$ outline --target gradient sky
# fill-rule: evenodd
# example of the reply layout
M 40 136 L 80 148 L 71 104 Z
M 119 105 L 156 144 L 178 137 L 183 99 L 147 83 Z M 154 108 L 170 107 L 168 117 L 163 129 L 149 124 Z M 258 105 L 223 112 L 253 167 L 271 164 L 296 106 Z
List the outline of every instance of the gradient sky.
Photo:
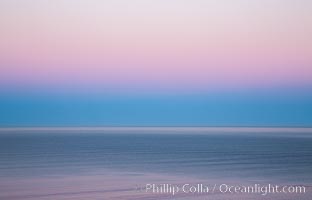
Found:
M 0 126 L 163 126 L 312 126 L 312 1 L 306 0 L 138 0 L 0 0 Z

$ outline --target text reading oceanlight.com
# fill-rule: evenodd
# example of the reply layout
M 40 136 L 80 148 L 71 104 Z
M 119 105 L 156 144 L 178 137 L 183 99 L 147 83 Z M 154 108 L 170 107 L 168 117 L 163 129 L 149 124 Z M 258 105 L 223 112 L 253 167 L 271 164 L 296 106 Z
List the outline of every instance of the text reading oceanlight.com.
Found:
M 179 193 L 190 194 L 207 194 L 211 193 L 211 194 L 215 193 L 228 194 L 258 194 L 264 196 L 270 194 L 306 194 L 306 187 L 299 185 L 287 185 L 283 186 L 271 184 L 263 185 L 258 184 L 250 185 L 238 185 L 220 184 L 208 185 L 200 183 L 198 184 L 190 184 L 186 183 L 181 185 L 169 184 L 147 184 L 143 187 L 139 187 L 140 190 L 147 193 L 158 194 L 166 194 L 175 195 Z

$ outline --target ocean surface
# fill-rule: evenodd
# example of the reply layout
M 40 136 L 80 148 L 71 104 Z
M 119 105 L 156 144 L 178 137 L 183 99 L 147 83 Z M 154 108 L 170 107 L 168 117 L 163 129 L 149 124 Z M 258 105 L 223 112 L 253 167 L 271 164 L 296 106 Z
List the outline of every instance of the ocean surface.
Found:
M 194 181 L 198 180 L 210 182 L 219 181 L 242 183 L 257 183 L 294 184 L 312 186 L 312 133 L 301 134 L 289 132 L 285 134 L 278 132 L 245 131 L 244 133 L 233 131 L 229 133 L 208 131 L 199 132 L 185 131 L 181 133 L 170 131 L 138 133 L 134 131 L 105 132 L 71 132 L 43 133 L 39 131 L 33 132 L 0 132 L 0 199 L 80 199 L 110 199 L 115 198 L 106 196 L 109 192 L 117 192 L 120 196 L 115 196 L 116 199 L 139 199 L 139 196 L 131 196 L 128 189 L 117 188 L 127 182 L 128 187 L 135 187 L 139 184 L 170 181 L 183 183 L 190 180 Z M 141 199 L 177 199 L 169 196 L 161 196 L 144 194 Z M 312 193 L 306 193 L 299 199 L 312 199 Z M 267 199 L 278 199 L 278 197 L 272 197 L 268 196 Z M 42 187 L 41 191 L 36 190 L 35 187 Z M 224 199 L 221 195 L 214 199 Z M 92 188 L 98 188 L 94 194 Z M 80 191 L 89 192 L 87 198 L 85 193 Z M 129 193 L 121 195 L 122 191 Z M 62 185 L 61 191 L 57 188 Z

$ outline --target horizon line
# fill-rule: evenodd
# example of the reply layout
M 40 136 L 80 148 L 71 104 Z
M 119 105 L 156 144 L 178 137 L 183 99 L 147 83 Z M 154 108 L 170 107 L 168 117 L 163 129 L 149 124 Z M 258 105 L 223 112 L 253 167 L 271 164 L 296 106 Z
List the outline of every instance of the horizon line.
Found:
M 76 131 L 90 131 L 94 132 L 101 131 L 143 131 L 176 131 L 180 132 L 189 131 L 195 131 L 197 132 L 210 131 L 233 132 L 238 131 L 249 132 L 247 131 L 256 132 L 266 132 L 270 131 L 279 132 L 293 132 L 308 133 L 312 133 L 312 127 L 274 127 L 266 126 L 268 127 L 260 126 L 256 127 L 256 126 L 201 126 L 99 126 L 95 127 L 81 126 L 82 127 L 74 126 L 68 126 L 50 127 L 0 127 L 0 132 L 12 132 L 43 131 L 43 132 L 50 131 L 64 131 L 69 132 Z

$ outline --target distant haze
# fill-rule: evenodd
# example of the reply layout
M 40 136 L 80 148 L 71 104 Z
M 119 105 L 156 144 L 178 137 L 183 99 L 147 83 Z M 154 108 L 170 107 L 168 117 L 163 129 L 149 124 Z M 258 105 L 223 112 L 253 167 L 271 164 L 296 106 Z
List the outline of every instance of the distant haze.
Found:
M 56 0 L 51 1 L 35 0 L 0 0 L 0 126 L 171 126 L 312 126 L 312 1 L 304 0 L 178 0 Z

